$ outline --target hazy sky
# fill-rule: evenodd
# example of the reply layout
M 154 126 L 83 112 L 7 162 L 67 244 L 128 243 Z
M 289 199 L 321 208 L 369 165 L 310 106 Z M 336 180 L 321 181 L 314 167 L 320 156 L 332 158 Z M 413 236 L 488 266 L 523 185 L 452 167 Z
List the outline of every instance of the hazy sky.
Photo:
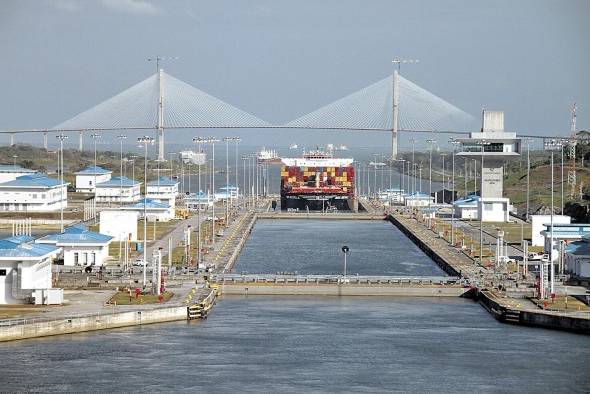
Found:
M 402 75 L 477 117 L 482 108 L 505 110 L 507 130 L 549 135 L 569 133 L 569 104 L 578 101 L 578 129 L 590 128 L 590 46 L 588 38 L 589 1 L 527 1 L 421 0 L 398 1 L 340 0 L 247 0 L 240 1 L 56 0 L 4 1 L 0 2 L 0 47 L 2 70 L 0 74 L 0 128 L 49 128 L 155 73 L 155 65 L 145 60 L 152 55 L 179 56 L 178 60 L 163 63 L 163 68 L 170 74 L 255 115 L 275 123 L 284 123 L 391 74 L 394 56 L 420 59 L 419 64 L 402 67 Z M 365 146 L 389 144 L 389 134 L 373 132 L 306 132 L 248 131 L 248 139 L 255 143 L 275 142 L 308 144 L 333 141 Z

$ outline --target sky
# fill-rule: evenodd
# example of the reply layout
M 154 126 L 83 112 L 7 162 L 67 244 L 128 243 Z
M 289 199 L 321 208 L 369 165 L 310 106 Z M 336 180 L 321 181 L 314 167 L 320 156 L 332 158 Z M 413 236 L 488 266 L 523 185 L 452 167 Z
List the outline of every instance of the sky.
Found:
M 241 0 L 192 1 L 106 0 L 3 0 L 0 4 L 0 47 L 2 71 L 0 75 L 0 129 L 49 128 L 91 107 L 155 73 L 155 65 L 145 59 L 158 55 L 179 58 L 161 63 L 166 72 L 237 107 L 273 123 L 285 123 L 392 74 L 394 57 L 419 59 L 420 63 L 401 66 L 403 76 L 478 118 L 482 109 L 504 110 L 506 130 L 539 135 L 568 135 L 570 127 L 570 104 L 576 100 L 578 108 L 578 129 L 590 129 L 590 47 L 587 30 L 590 1 L 526 0 L 516 1 L 430 0 Z M 389 146 L 390 136 L 384 132 L 249 130 L 239 133 L 249 145 L 341 143 L 354 146 Z M 170 138 L 176 142 L 188 141 L 197 131 L 183 131 Z M 401 139 L 402 148 L 408 148 L 407 135 Z M 30 141 L 32 137 L 18 136 L 19 141 Z M 7 143 L 8 138 L 0 137 L 0 143 Z

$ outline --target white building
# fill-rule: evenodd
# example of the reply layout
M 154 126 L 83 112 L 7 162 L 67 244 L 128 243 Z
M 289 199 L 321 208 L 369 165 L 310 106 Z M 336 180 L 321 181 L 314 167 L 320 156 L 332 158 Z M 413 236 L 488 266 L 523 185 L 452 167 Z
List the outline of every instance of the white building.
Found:
M 140 198 L 140 187 L 141 183 L 126 177 L 114 177 L 109 180 L 96 185 L 96 198 L 97 202 L 113 202 L 132 203 L 138 201 Z
M 545 229 L 541 233 L 544 239 L 544 244 L 543 244 L 545 253 L 549 254 L 551 249 L 552 261 L 558 260 L 561 247 L 560 243 L 563 241 L 567 244 L 574 241 L 578 241 L 590 237 L 590 224 L 564 223 L 559 224 L 554 221 L 553 228 L 553 232 L 551 232 L 551 224 L 544 224 Z M 551 246 L 551 238 L 553 238 L 553 249 Z
M 179 182 L 175 180 L 168 177 L 161 177 L 153 181 L 147 183 L 147 190 L 146 197 L 149 199 L 155 200 L 164 204 L 166 204 L 173 208 L 175 207 L 176 198 L 179 193 Z
M 215 195 L 216 200 L 221 200 L 225 201 L 228 197 L 229 195 L 229 199 L 232 200 L 237 199 L 239 196 L 239 188 L 235 186 L 231 185 L 228 186 L 219 188 L 220 191 L 217 193 Z
M 40 212 L 55 211 L 67 206 L 67 182 L 61 183 L 59 180 L 51 178 L 39 173 L 32 173 L 34 174 L 20 176 L 13 180 L 2 183 L 0 183 L 0 211 L 17 211 Z
M 416 192 L 417 193 L 408 194 L 404 195 L 404 205 L 412 207 L 425 207 L 434 204 L 434 197 L 427 194 Z
M 75 184 L 76 188 L 76 192 L 86 192 L 90 193 L 94 192 L 95 185 L 100 183 L 105 182 L 111 179 L 112 171 L 103 168 L 99 166 L 89 166 L 75 173 L 76 177 Z
M 532 246 L 545 246 L 545 238 L 542 233 L 551 222 L 551 215 L 531 215 L 532 227 Z M 567 224 L 571 223 L 571 217 L 564 215 L 553 215 L 553 224 Z
M 99 212 L 100 218 L 99 233 L 111 236 L 117 241 L 122 242 L 127 240 L 132 242 L 137 241 L 137 233 L 139 214 L 137 211 L 129 211 L 118 209 L 106 209 Z
M 405 200 L 403 199 L 404 191 L 403 189 L 387 189 L 378 193 L 378 198 L 383 204 L 388 205 L 391 203 L 396 203 L 401 204 Z
M 585 240 L 576 241 L 569 244 L 566 249 L 565 256 L 565 267 L 568 272 L 580 278 L 590 278 L 590 243 L 588 239 L 583 239 Z
M 503 197 L 503 164 L 506 159 L 518 157 L 521 151 L 521 139 L 516 137 L 516 133 L 504 131 L 504 113 L 500 111 L 490 111 L 484 110 L 482 116 L 482 127 L 480 132 L 470 133 L 470 137 L 457 139 L 461 144 L 461 150 L 457 155 L 462 157 L 473 158 L 479 161 L 483 160 L 483 167 L 481 171 L 481 185 L 478 214 L 483 221 L 496 222 L 504 222 L 509 221 L 509 213 L 511 209 L 509 199 Z
M 66 266 L 73 266 L 78 265 L 87 266 L 100 266 L 104 265 L 109 256 L 109 246 L 113 239 L 111 236 L 90 231 L 83 226 L 73 226 L 65 229 L 64 233 L 59 233 L 47 235 L 34 241 L 39 244 L 53 245 L 62 249 L 64 264 Z
M 36 173 L 36 170 L 27 169 L 17 165 L 12 165 L 0 164 L 0 183 L 2 183 L 14 180 L 18 177 L 25 175 L 30 175 Z
M 119 209 L 129 211 L 134 211 L 138 213 L 140 219 L 144 219 L 144 211 L 148 221 L 152 222 L 155 221 L 168 221 L 175 218 L 175 213 L 174 208 L 169 205 L 148 198 L 144 198 L 134 204 L 123 206 Z
M 202 192 L 197 193 L 193 193 L 185 197 L 185 203 L 188 209 L 196 210 L 200 205 L 201 209 L 206 209 L 213 206 L 214 201 L 212 196 L 210 194 Z
M 45 304 L 59 304 L 63 302 L 63 290 L 52 288 L 52 262 L 59 252 L 58 248 L 48 245 L 40 245 L 32 243 L 33 238 L 28 236 L 18 236 L 0 240 L 0 304 L 22 304 L 26 303 Z
M 478 215 L 479 196 L 475 195 L 468 195 L 467 197 L 454 201 L 453 204 L 454 214 L 456 218 L 470 220 L 477 220 L 479 216 Z

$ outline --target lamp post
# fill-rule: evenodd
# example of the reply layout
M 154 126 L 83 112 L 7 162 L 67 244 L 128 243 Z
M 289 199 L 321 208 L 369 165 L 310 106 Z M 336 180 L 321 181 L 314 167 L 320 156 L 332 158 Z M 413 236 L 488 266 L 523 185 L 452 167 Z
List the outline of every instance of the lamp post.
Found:
M 442 200 L 443 205 L 445 202 L 445 157 L 448 155 L 445 153 L 441 153 L 440 155 L 442 159 L 442 177 L 443 181 Z
M 415 143 L 419 140 L 412 138 L 410 138 L 409 141 L 412 145 L 412 164 L 415 165 Z M 416 191 L 416 171 L 414 166 L 413 169 L 413 189 L 413 193 L 417 192 Z
M 58 170 L 60 175 L 59 180 L 60 178 L 60 225 L 61 233 L 65 232 L 64 231 L 64 217 L 63 213 L 64 203 L 64 195 L 63 191 L 64 187 L 64 175 L 63 152 L 63 147 L 64 141 L 69 137 L 62 133 L 55 136 L 59 140 L 60 146 L 60 150 L 58 154 Z
M 432 214 L 431 209 L 432 187 L 432 153 L 433 147 L 436 143 L 436 140 L 432 139 L 427 139 L 426 141 L 429 145 L 430 149 L 429 150 L 429 197 L 428 199 L 429 215 L 428 227 L 430 230 L 431 226 L 431 222 Z
M 530 143 L 533 139 L 529 137 L 529 138 L 524 139 L 527 144 L 527 176 L 526 197 L 526 220 L 528 223 L 530 214 L 529 205 L 530 182 Z
M 236 170 L 235 168 L 236 188 L 237 186 L 238 167 L 237 164 L 237 143 L 241 140 L 240 137 L 224 137 L 223 140 L 226 144 L 226 213 L 225 226 L 228 227 L 229 215 L 229 208 L 231 201 L 231 196 L 229 188 L 229 141 L 236 141 Z
M 550 294 L 553 299 L 555 296 L 554 282 L 555 282 L 554 274 L 553 253 L 554 233 L 553 229 L 554 225 L 554 151 L 562 148 L 562 141 L 551 139 L 544 141 L 544 146 L 546 150 L 550 150 L 551 154 L 551 203 L 550 240 L 549 257 L 550 279 Z
M 13 165 L 15 171 L 16 169 L 16 160 L 19 156 L 15 154 L 11 157 L 13 157 Z
M 455 161 L 456 147 L 461 143 L 453 139 L 449 141 L 451 144 L 453 149 L 452 152 L 452 202 L 454 203 L 456 197 L 455 182 Z M 454 236 L 455 214 L 455 210 L 453 205 L 451 208 L 452 209 L 451 234 L 451 244 L 454 245 L 455 243 Z
M 127 136 L 125 135 L 118 135 L 117 138 L 119 139 L 120 143 L 120 195 L 119 193 L 120 201 L 119 200 L 121 206 L 122 205 L 123 199 L 123 191 L 122 193 L 123 185 L 123 140 L 127 138 Z
M 139 144 L 144 146 L 144 189 L 143 208 L 144 224 L 143 228 L 144 232 L 143 236 L 144 240 L 143 257 L 143 288 L 145 288 L 147 280 L 146 277 L 147 251 L 147 213 L 145 192 L 147 189 L 147 162 L 148 158 L 147 153 L 147 148 L 148 144 L 151 145 L 154 143 L 154 138 L 147 136 L 143 136 L 136 139 Z
M 220 140 L 212 137 L 206 138 L 196 137 L 192 139 L 194 143 L 210 143 L 212 147 L 212 166 L 211 171 L 212 175 L 211 182 L 212 186 L 211 186 L 213 198 L 212 211 L 212 232 L 211 236 L 213 245 L 215 245 L 215 224 L 216 220 L 215 215 L 215 166 L 214 168 L 215 162 L 215 143 Z
M 481 162 L 480 187 L 480 194 L 479 198 L 480 208 L 479 216 L 480 226 L 480 245 L 479 262 L 483 267 L 483 214 L 484 210 L 483 193 L 483 179 L 484 157 L 484 146 L 491 144 L 485 140 L 482 140 L 477 142 L 478 145 L 480 145 Z
M 344 259 L 343 278 L 343 282 L 346 283 L 347 267 L 347 254 L 348 254 L 350 250 L 348 246 L 347 245 L 343 245 L 341 249 L 344 255 Z
M 465 197 L 467 197 L 468 193 L 467 184 L 468 172 L 467 157 L 465 157 L 463 158 L 464 170 L 464 189 Z
M 97 178 L 97 173 L 96 175 L 97 167 L 97 140 L 101 138 L 101 134 L 99 134 L 94 133 L 89 136 L 93 139 L 94 151 L 94 182 L 95 202 L 97 196 L 96 194 L 97 190 L 96 186 Z

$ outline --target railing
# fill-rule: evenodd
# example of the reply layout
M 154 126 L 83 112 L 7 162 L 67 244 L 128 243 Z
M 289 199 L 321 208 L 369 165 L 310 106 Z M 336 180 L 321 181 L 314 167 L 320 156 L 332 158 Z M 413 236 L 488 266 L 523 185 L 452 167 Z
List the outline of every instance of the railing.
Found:
M 229 282 L 232 283 L 326 283 L 330 284 L 339 283 L 350 283 L 405 284 L 430 285 L 467 285 L 470 283 L 466 279 L 458 277 L 444 276 L 422 276 L 418 277 L 408 276 L 372 276 L 348 275 L 345 277 L 342 275 L 322 275 L 270 274 L 212 274 L 210 278 L 210 282 L 225 283 Z

